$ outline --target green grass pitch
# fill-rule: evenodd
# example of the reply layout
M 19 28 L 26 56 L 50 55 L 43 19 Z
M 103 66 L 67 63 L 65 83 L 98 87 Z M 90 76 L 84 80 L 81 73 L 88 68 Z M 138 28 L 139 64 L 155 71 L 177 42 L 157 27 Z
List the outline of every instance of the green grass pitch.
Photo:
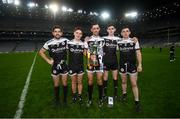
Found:
M 94 81 L 93 101 L 93 105 L 88 109 L 85 105 L 81 106 L 77 104 L 71 104 L 71 81 L 69 77 L 68 81 L 69 90 L 68 97 L 68 107 L 63 107 L 55 108 L 52 106 L 53 92 L 53 83 L 50 74 L 50 67 L 39 55 L 37 58 L 34 67 L 25 104 L 23 110 L 22 118 L 38 118 L 42 117 L 47 118 L 60 118 L 69 117 L 67 118 L 76 117 L 112 117 L 110 118 L 120 117 L 180 117 L 180 87 L 180 48 L 176 48 L 176 58 L 175 62 L 169 62 L 169 53 L 168 49 L 163 49 L 160 54 L 159 49 L 146 48 L 142 50 L 143 62 L 143 72 L 139 73 L 138 84 L 140 92 L 140 97 L 142 108 L 143 109 L 141 113 L 136 113 L 134 110 L 134 105 L 133 96 L 130 85 L 130 83 L 128 80 L 128 101 L 124 104 L 119 101 L 115 101 L 113 108 L 108 108 L 106 104 L 101 108 L 98 108 L 97 103 L 98 96 L 98 92 L 96 84 L 96 78 Z M 0 117 L 3 118 L 9 117 L 10 118 L 14 117 L 18 105 L 19 99 L 32 63 L 35 53 L 10 53 L 8 54 L 0 54 Z M 84 103 L 87 99 L 87 77 L 85 73 L 83 83 L 84 84 L 83 95 Z M 113 82 L 110 74 L 108 86 L 108 95 L 112 96 L 113 92 Z M 119 77 L 118 84 L 118 94 L 120 97 L 121 93 L 120 83 L 121 79 Z M 62 97 L 62 87 L 60 90 L 60 94 Z

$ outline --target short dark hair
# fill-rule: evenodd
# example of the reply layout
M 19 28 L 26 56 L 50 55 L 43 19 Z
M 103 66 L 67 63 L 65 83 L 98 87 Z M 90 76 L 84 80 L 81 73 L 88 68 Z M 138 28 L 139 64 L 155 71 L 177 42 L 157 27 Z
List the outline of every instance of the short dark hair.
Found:
M 81 27 L 75 27 L 73 31 L 75 32 L 75 31 L 79 30 L 83 32 Z
M 111 26 L 112 26 L 116 27 L 114 23 L 108 23 L 107 28 Z
M 132 30 L 127 26 L 123 26 L 125 27 L 122 27 L 121 31 L 124 29 L 128 28 L 130 32 Z
M 94 23 L 91 23 L 91 29 L 94 25 L 98 25 L 100 24 L 96 22 L 92 22 Z
M 55 29 L 59 28 L 57 29 L 60 29 L 61 32 L 63 32 L 63 30 L 61 26 L 59 25 L 54 25 L 52 29 L 52 33 Z

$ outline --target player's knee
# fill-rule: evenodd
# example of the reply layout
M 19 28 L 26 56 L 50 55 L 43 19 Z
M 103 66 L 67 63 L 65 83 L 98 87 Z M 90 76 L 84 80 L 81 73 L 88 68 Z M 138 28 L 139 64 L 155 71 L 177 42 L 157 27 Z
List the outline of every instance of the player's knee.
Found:
M 103 84 L 102 79 L 97 79 L 97 83 L 100 85 L 102 85 Z
M 88 80 L 88 84 L 91 85 L 93 84 L 93 80 Z
M 113 77 L 114 80 L 118 80 L 118 78 L 117 77 Z
M 137 83 L 131 83 L 131 86 L 134 87 L 132 88 L 137 87 Z
M 59 81 L 54 81 L 54 86 L 59 86 Z
M 58 87 L 59 85 L 60 84 L 54 83 L 54 87 Z
M 76 82 L 72 82 L 72 85 L 76 85 Z
M 126 80 L 122 80 L 122 83 L 123 85 L 128 83 L 127 82 Z
M 82 84 L 82 80 L 78 80 L 78 84 Z
M 76 83 L 77 81 L 73 79 L 72 78 L 72 83 Z
M 67 86 L 67 82 L 63 81 L 65 82 L 62 82 L 63 86 Z

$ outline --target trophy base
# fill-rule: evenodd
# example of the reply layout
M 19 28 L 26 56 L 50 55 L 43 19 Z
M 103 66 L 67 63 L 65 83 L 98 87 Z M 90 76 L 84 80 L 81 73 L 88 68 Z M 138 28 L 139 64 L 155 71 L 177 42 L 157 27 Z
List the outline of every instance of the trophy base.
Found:
M 114 103 L 113 97 L 108 97 L 108 107 L 111 108 L 113 107 Z

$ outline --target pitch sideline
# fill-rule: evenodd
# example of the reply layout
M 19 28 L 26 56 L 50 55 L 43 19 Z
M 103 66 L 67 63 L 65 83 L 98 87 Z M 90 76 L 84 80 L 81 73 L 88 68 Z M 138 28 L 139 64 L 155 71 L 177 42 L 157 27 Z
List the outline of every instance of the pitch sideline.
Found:
M 22 112 L 23 114 L 23 109 L 26 98 L 26 97 L 28 90 L 31 78 L 32 72 L 34 67 L 35 61 L 36 63 L 36 58 L 38 53 L 36 53 L 36 55 L 34 57 L 33 62 L 30 69 L 26 79 L 26 81 L 23 89 L 21 95 L 18 105 L 18 107 L 14 116 L 14 119 L 18 119 L 21 118 Z

